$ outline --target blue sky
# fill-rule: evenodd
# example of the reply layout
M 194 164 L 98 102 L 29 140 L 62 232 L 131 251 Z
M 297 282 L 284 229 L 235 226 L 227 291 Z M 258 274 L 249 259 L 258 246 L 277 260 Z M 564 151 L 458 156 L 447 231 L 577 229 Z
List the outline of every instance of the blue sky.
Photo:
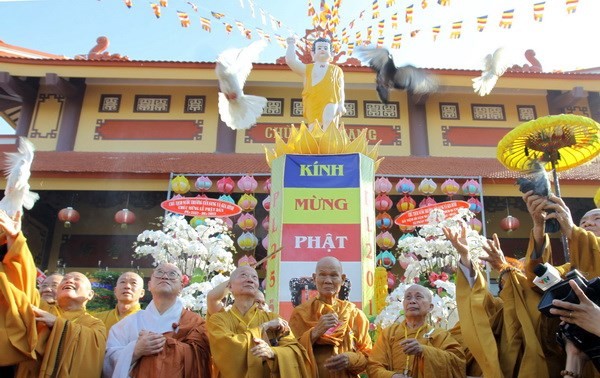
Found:
M 127 8 L 122 0 L 0 0 L 0 39 L 7 43 L 67 56 L 87 53 L 99 35 L 106 35 L 111 43 L 108 51 L 143 60 L 214 61 L 219 52 L 227 47 L 240 47 L 249 43 L 235 27 L 229 36 L 225 31 L 222 22 L 241 21 L 249 29 L 260 27 L 272 35 L 277 33 L 287 38 L 292 32 L 303 35 L 305 29 L 311 27 L 311 19 L 307 15 L 308 0 L 254 0 L 255 17 L 253 19 L 249 0 L 169 0 L 159 19 L 154 16 L 148 0 L 132 0 L 134 6 Z M 341 0 L 339 34 L 352 20 L 356 20 L 353 30 L 349 33 L 352 40 L 356 31 L 362 31 L 364 39 L 367 26 L 372 25 L 376 35 L 378 19 L 387 19 L 385 45 L 389 48 L 393 33 L 403 33 L 402 47 L 394 52 L 397 60 L 433 68 L 480 68 L 483 56 L 501 45 L 519 49 L 534 48 L 546 70 L 569 69 L 580 67 L 600 66 L 600 53 L 589 44 L 596 21 L 592 17 L 600 14 L 600 0 L 579 0 L 575 14 L 566 14 L 565 0 L 546 0 L 543 23 L 533 22 L 532 6 L 541 0 L 450 0 L 450 6 L 440 6 L 437 0 L 428 0 L 428 6 L 422 10 L 421 0 L 396 0 L 394 6 L 386 8 L 386 0 L 379 0 L 380 17 L 372 19 L 372 0 Z M 262 62 L 272 62 L 285 52 L 274 40 L 261 57 Z M 504 10 L 515 9 L 512 29 L 502 29 L 497 25 Z M 452 22 L 463 21 L 463 31 L 460 39 L 449 39 Z M 191 20 L 190 28 L 182 28 L 176 15 L 177 10 L 187 12 Z M 414 3 L 413 24 L 404 23 L 405 7 Z M 488 15 L 488 21 L 483 32 L 476 32 L 476 17 Z M 209 33 L 200 28 L 200 16 L 211 19 L 213 32 Z M 274 31 L 271 27 L 268 14 L 282 22 L 283 28 Z M 389 19 L 397 11 L 399 15 L 399 28 L 392 31 Z M 437 39 L 433 41 L 431 28 L 438 25 L 442 27 Z M 210 11 L 225 14 L 221 22 L 212 18 Z M 260 8 L 267 16 L 267 24 L 262 26 Z M 421 30 L 414 39 L 409 37 L 410 31 Z M 357 18 L 362 10 L 366 10 L 363 19 Z M 190 3 L 198 6 L 198 12 L 194 12 Z M 312 0 L 313 5 L 318 8 L 319 0 Z M 258 34 L 253 30 L 253 37 L 258 39 Z
M 109 52 L 122 54 L 137 60 L 197 61 L 214 61 L 220 52 L 229 47 L 241 47 L 249 44 L 234 25 L 230 35 L 225 32 L 223 21 L 230 23 L 241 21 L 246 28 L 253 30 L 253 40 L 258 38 L 257 27 L 270 34 L 273 41 L 260 57 L 260 62 L 273 62 L 286 51 L 273 40 L 275 32 L 285 38 L 292 34 L 304 35 L 304 30 L 312 27 L 311 19 L 307 14 L 309 0 L 253 0 L 255 13 L 253 18 L 249 0 L 168 0 L 167 8 L 161 8 L 161 18 L 154 17 L 149 0 L 132 0 L 133 6 L 127 9 L 123 0 L 0 0 L 0 39 L 6 43 L 69 57 L 86 53 L 94 46 L 97 37 L 104 35 L 110 39 Z M 364 39 L 368 25 L 373 27 L 373 35 L 377 35 L 378 21 L 385 19 L 384 46 L 389 48 L 394 34 L 403 34 L 401 49 L 392 50 L 397 64 L 410 63 L 427 68 L 447 68 L 480 69 L 482 58 L 500 46 L 506 46 L 517 54 L 516 64 L 528 63 L 521 57 L 524 49 L 533 48 L 545 71 L 567 70 L 600 66 L 600 51 L 590 43 L 594 38 L 600 7 L 600 0 L 579 0 L 576 12 L 567 15 L 565 0 L 546 0 L 543 22 L 533 21 L 533 4 L 542 0 L 449 0 L 449 6 L 441 6 L 437 0 L 427 0 L 427 7 L 422 9 L 422 0 L 396 0 L 392 7 L 386 8 L 386 0 L 378 0 L 380 16 L 373 20 L 372 0 L 342 0 L 339 10 L 340 23 L 337 29 L 338 34 L 354 20 L 354 27 L 348 34 L 352 43 L 358 30 Z M 499 28 L 499 24 L 503 11 L 514 9 L 512 27 L 508 29 Z M 463 20 L 461 39 L 449 39 L 452 23 Z M 176 11 L 188 12 L 191 22 L 190 28 L 181 28 Z M 413 24 L 405 23 L 405 8 L 414 3 Z M 211 19 L 212 32 L 208 33 L 201 28 L 200 17 Z M 477 16 L 488 16 L 484 31 L 477 32 Z M 399 27 L 395 31 L 391 27 L 391 15 L 398 11 Z M 282 27 L 275 30 L 271 27 L 270 16 L 281 22 Z M 435 42 L 432 37 L 433 26 L 440 26 L 440 31 Z M 215 20 L 210 11 L 225 14 L 221 20 Z M 266 25 L 262 24 L 260 9 L 266 16 Z M 413 39 L 409 36 L 413 30 L 421 30 Z M 312 4 L 318 9 L 320 0 L 313 0 Z M 199 8 L 196 13 L 191 4 Z M 334 0 L 326 0 L 331 6 Z M 358 18 L 362 10 L 364 18 Z

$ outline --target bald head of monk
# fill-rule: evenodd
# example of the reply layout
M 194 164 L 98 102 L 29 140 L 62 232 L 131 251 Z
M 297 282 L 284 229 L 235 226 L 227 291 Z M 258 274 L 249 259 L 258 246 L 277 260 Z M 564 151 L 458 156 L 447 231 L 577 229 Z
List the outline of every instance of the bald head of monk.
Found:
M 250 266 L 246 265 L 237 268 L 231 273 L 229 286 L 231 292 L 236 300 L 242 297 L 256 299 L 259 284 L 258 275 L 255 269 Z
M 433 303 L 432 305 L 433 297 L 431 291 L 423 286 L 415 284 L 406 289 L 404 295 L 403 306 L 407 323 L 419 325 L 423 325 L 428 315 L 433 309 Z
M 121 274 L 117 280 L 114 292 L 115 297 L 120 304 L 134 304 L 139 303 L 139 301 L 145 294 L 143 278 L 134 272 L 126 272 Z
M 600 237 L 600 208 L 596 208 L 598 209 L 593 209 L 587 212 L 583 216 L 580 221 L 580 227 L 588 231 L 594 233 L 598 237 Z
M 47 276 L 42 282 L 39 287 L 39 291 L 41 296 L 41 299 L 50 304 L 56 303 L 56 299 L 58 287 L 63 279 L 62 275 L 58 273 L 54 273 Z
M 71 272 L 65 274 L 61 282 L 58 287 L 57 294 L 57 303 L 60 308 L 64 310 L 76 310 L 83 309 L 89 300 L 93 298 L 94 294 L 89 279 L 84 274 L 77 272 Z
M 180 269 L 176 265 L 169 263 L 161 263 L 153 271 L 149 284 L 149 290 L 152 294 L 154 300 L 156 296 L 168 297 L 172 298 L 178 296 L 183 288 L 182 273 Z
M 319 260 L 316 266 L 315 271 L 313 274 L 313 279 L 319 293 L 319 298 L 327 303 L 332 303 L 337 297 L 341 288 L 342 284 L 346 278 L 345 274 L 343 274 L 342 264 L 334 257 L 328 256 Z

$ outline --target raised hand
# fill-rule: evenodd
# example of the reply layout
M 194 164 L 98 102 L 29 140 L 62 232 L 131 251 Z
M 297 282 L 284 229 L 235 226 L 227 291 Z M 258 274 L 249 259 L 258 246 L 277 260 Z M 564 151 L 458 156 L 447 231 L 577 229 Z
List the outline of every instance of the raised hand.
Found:
M 560 225 L 562 234 L 563 234 L 569 239 L 573 230 L 574 224 L 570 210 L 561 198 L 553 194 L 550 194 L 549 199 L 546 203 L 545 210 L 554 210 L 554 212 L 548 212 L 545 219 L 557 219 Z
M 461 229 L 456 232 L 448 228 L 444 227 L 442 230 L 446 238 L 453 246 L 456 249 L 460 256 L 461 262 L 464 266 L 469 267 L 471 266 L 469 249 L 467 241 L 467 226 L 463 223 L 461 223 Z
M 487 262 L 497 271 L 501 271 L 504 267 L 508 265 L 501 248 L 499 240 L 497 234 L 493 233 L 493 240 L 487 240 L 487 243 L 484 243 L 482 247 L 484 251 L 488 254 L 486 257 L 482 256 L 481 259 Z
M 35 314 L 35 319 L 36 321 L 44 323 L 49 328 L 53 328 L 54 325 L 56 321 L 56 316 L 35 306 L 31 306 Z
M 558 308 L 550 308 L 550 314 L 559 315 L 561 320 L 567 323 L 574 324 L 591 333 L 600 336 L 600 307 L 590 300 L 576 283 L 571 279 L 569 283 L 573 291 L 578 297 L 580 302 L 579 304 L 571 303 L 559 300 L 553 300 L 553 305 Z

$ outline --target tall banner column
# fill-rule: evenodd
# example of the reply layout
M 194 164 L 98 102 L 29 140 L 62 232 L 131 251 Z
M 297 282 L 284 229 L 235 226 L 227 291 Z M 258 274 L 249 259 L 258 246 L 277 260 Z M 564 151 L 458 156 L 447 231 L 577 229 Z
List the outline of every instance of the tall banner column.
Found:
M 347 278 L 340 295 L 357 304 L 368 315 L 373 313 L 375 238 L 374 179 L 374 161 L 365 155 L 355 153 L 335 155 L 283 155 L 272 162 L 271 187 L 271 203 L 269 233 L 269 254 L 282 248 L 281 253 L 275 254 L 268 261 L 266 278 L 267 296 L 271 308 L 285 318 L 289 318 L 294 307 L 318 294 L 312 278 L 318 260 L 326 256 L 333 256 L 340 260 Z

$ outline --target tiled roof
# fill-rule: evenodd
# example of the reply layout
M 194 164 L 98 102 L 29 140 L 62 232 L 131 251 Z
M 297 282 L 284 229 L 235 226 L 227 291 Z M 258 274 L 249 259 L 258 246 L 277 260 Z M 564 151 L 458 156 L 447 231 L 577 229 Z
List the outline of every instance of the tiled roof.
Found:
M 98 175 L 110 177 L 115 176 L 163 175 L 171 172 L 221 175 L 240 174 L 269 175 L 270 171 L 263 154 L 155 153 L 67 152 L 56 152 L 38 151 L 32 167 L 33 175 L 75 177 L 79 175 Z M 493 158 L 426 157 L 386 157 L 376 175 L 415 175 L 431 177 L 466 176 L 480 176 L 485 179 L 502 180 L 511 180 L 522 175 L 517 172 L 509 171 Z M 600 182 L 600 160 L 559 174 L 561 180 L 572 181 Z
M 0 57 L 22 58 L 35 59 L 40 59 L 63 60 L 68 59 L 67 57 L 43 52 L 12 45 L 6 43 L 0 40 Z

